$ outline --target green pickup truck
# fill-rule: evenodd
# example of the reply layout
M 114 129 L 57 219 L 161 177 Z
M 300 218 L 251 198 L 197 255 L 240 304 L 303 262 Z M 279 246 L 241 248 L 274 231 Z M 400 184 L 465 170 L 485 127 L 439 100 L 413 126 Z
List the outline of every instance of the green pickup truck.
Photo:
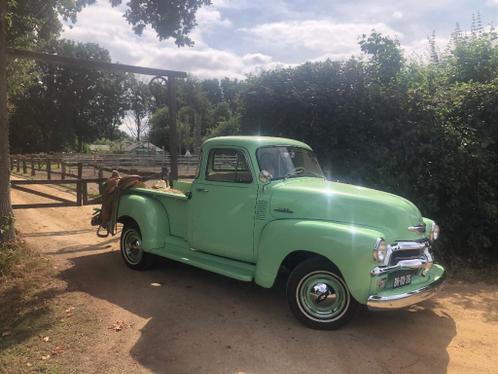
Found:
M 122 257 L 129 268 L 140 270 L 149 267 L 154 254 L 243 281 L 252 282 L 267 288 L 272 287 L 279 272 L 287 275 L 287 296 L 290 309 L 299 320 L 310 327 L 322 329 L 335 329 L 350 320 L 360 303 L 373 310 L 389 310 L 407 307 L 431 297 L 443 281 L 445 270 L 432 262 L 431 245 L 439 236 L 439 228 L 432 220 L 423 217 L 415 205 L 402 197 L 371 189 L 326 180 L 312 149 L 302 142 L 283 138 L 248 136 L 215 137 L 204 142 L 198 175 L 192 183 L 176 182 L 174 188 L 182 193 L 136 188 L 126 190 L 120 198 L 117 219 L 123 226 L 120 243 Z

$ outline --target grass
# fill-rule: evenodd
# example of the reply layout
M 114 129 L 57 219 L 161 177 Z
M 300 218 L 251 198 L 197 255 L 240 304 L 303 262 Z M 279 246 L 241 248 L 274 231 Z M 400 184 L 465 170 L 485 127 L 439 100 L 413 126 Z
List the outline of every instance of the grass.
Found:
M 72 373 L 77 371 L 71 363 L 81 347 L 90 340 L 90 332 L 95 325 L 96 317 L 88 312 L 74 294 L 66 292 L 66 284 L 55 276 L 56 272 L 50 260 L 26 247 L 22 242 L 18 241 L 4 248 L 0 248 L 0 265 L 2 272 L 0 279 L 0 373 Z

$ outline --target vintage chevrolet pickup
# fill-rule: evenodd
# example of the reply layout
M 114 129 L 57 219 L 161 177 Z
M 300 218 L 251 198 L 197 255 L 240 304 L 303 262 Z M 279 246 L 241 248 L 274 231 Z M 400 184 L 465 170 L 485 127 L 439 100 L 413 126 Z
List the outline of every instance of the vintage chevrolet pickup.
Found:
M 335 329 L 349 321 L 360 303 L 373 310 L 387 310 L 406 307 L 431 297 L 443 281 L 445 269 L 433 263 L 431 244 L 439 236 L 439 227 L 431 220 L 423 217 L 415 205 L 401 197 L 372 189 L 327 181 L 311 148 L 302 142 L 284 138 L 231 136 L 214 138 L 204 141 L 198 175 L 192 183 L 176 182 L 174 188 L 184 193 L 164 192 L 142 188 L 133 188 L 124 192 L 119 201 L 117 218 L 123 225 L 120 242 L 122 258 L 130 268 L 140 270 L 149 266 L 154 254 L 243 281 L 252 281 L 263 287 L 272 287 L 279 271 L 287 275 L 287 296 L 290 309 L 299 320 L 310 327 L 322 329 Z

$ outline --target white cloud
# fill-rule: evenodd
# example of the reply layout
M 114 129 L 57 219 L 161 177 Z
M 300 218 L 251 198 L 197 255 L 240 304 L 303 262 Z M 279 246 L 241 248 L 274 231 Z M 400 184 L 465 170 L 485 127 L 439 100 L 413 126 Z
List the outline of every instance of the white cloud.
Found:
M 305 53 L 309 59 L 313 59 L 323 55 L 333 58 L 343 59 L 358 53 L 358 36 L 370 33 L 373 29 L 384 34 L 394 36 L 403 36 L 383 23 L 341 23 L 329 20 L 305 20 L 303 21 L 295 21 L 268 23 L 255 26 L 256 27 L 243 29 L 252 39 L 252 42 L 264 49 L 284 51 L 290 55 L 294 55 L 300 59 Z
M 433 0 L 423 6 L 410 0 L 343 1 L 317 0 L 312 2 L 301 0 L 213 0 L 213 6 L 199 8 L 196 16 L 198 25 L 190 35 L 196 45 L 192 48 L 179 48 L 170 40 L 160 42 L 152 29 L 146 28 L 142 36 L 136 36 L 122 15 L 126 2 L 116 8 L 111 7 L 108 0 L 97 0 L 97 3 L 84 9 L 73 28 L 66 27 L 63 36 L 78 41 L 98 43 L 109 50 L 114 61 L 131 64 L 170 69 L 184 70 L 199 77 L 227 76 L 241 78 L 250 73 L 281 66 L 289 66 L 305 62 L 322 60 L 326 58 L 343 59 L 359 54 L 358 38 L 363 34 L 369 34 L 373 29 L 386 35 L 397 37 L 409 55 L 425 55 L 427 51 L 426 36 L 436 29 L 438 36 L 449 36 L 459 18 L 469 19 L 474 7 L 469 11 L 470 3 L 451 0 Z M 487 24 L 496 19 L 496 7 L 498 0 L 478 0 L 481 5 L 493 5 L 494 9 L 488 9 L 483 23 Z
M 398 20 L 403 18 L 404 16 L 403 12 L 399 11 L 394 11 L 392 14 L 392 18 Z
M 130 26 L 122 16 L 122 9 L 110 7 L 107 2 L 100 1 L 96 5 L 85 8 L 79 16 L 78 22 L 71 28 L 66 26 L 63 33 L 63 37 L 84 42 L 95 42 L 108 49 L 114 61 L 129 64 L 185 71 L 200 78 L 229 76 L 235 78 L 244 78 L 246 74 L 279 65 L 270 56 L 259 53 L 238 54 L 230 51 L 209 47 L 203 40 L 204 35 L 213 31 L 218 28 L 228 29 L 232 26 L 229 20 L 222 17 L 218 10 L 211 8 L 201 8 L 197 15 L 198 26 L 191 36 L 195 43 L 193 48 L 178 48 L 171 40 L 163 41 L 158 40 L 154 31 L 149 28 L 145 29 L 142 36 L 135 35 Z

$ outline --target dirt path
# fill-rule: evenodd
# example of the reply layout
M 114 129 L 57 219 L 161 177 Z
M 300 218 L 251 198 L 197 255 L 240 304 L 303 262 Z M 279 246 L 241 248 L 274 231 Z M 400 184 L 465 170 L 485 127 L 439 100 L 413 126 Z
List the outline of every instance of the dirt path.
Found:
M 53 259 L 60 278 L 67 282 L 67 292 L 81 299 L 81 303 L 100 317 L 93 333 L 95 344 L 84 347 L 73 358 L 74 366 L 85 372 L 224 373 L 381 373 L 399 372 L 420 373 L 464 372 L 498 373 L 498 287 L 481 283 L 467 284 L 450 281 L 440 296 L 408 311 L 377 313 L 362 311 L 351 324 L 339 331 L 331 332 L 314 331 L 301 326 L 288 311 L 282 284 L 270 290 L 233 280 L 177 263 L 165 261 L 154 270 L 140 273 L 127 269 L 120 258 L 117 239 L 98 239 L 89 224 L 92 207 L 79 207 L 16 210 L 17 227 L 28 243 Z M 13 200 L 17 203 L 41 202 L 41 198 L 14 191 Z M 119 320 L 124 321 L 127 326 L 118 332 L 106 328 Z M 51 191 L 50 187 L 38 186 L 41 191 Z

